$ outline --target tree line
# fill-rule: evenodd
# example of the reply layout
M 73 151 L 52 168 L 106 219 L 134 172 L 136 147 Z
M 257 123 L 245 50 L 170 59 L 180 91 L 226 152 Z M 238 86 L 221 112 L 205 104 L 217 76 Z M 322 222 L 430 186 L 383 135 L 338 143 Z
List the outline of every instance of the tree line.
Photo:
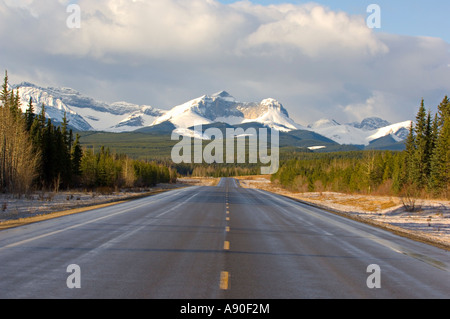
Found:
M 176 170 L 168 166 L 154 162 L 150 162 L 132 159 L 124 154 L 117 154 L 113 153 L 107 148 L 101 147 L 100 151 L 96 153 L 91 149 L 86 149 L 80 165 L 81 174 L 80 179 L 81 184 L 89 188 L 101 187 L 114 188 L 121 188 L 146 187 L 153 186 L 159 183 L 175 183 L 177 178 L 177 174 Z
M 272 181 L 292 191 L 329 191 L 391 195 L 428 196 L 449 198 L 450 194 L 450 103 L 447 95 L 439 105 L 436 115 L 426 110 L 423 98 L 415 120 L 415 124 L 411 124 L 409 135 L 405 143 L 406 147 L 403 152 L 383 151 L 339 152 L 335 153 L 300 153 L 294 158 L 290 158 L 282 161 L 279 171 L 272 176 Z
M 4 80 L 0 94 L 0 191 L 5 192 L 23 194 L 35 189 L 48 189 L 57 191 L 62 188 L 82 187 L 86 188 L 107 187 L 145 187 L 154 185 L 158 183 L 167 183 L 176 181 L 176 171 L 164 165 L 131 159 L 127 155 L 114 154 L 103 148 L 96 154 L 91 150 L 85 150 L 81 147 L 79 134 L 74 135 L 65 114 L 62 123 L 55 125 L 50 118 L 46 118 L 46 107 L 43 103 L 40 114 L 35 114 L 33 102 L 30 98 L 26 111 L 22 113 L 19 90 L 10 89 L 8 83 L 8 74 L 6 70 Z

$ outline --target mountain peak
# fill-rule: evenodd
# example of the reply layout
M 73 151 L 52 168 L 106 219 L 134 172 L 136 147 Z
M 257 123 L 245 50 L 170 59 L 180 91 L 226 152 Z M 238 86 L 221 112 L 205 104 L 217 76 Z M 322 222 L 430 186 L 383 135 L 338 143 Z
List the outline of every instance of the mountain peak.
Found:
M 359 123 L 355 122 L 353 123 L 349 123 L 349 125 L 361 129 L 365 131 L 368 131 L 377 129 L 391 125 L 391 123 L 378 117 L 369 117 L 364 119 Z
M 227 91 L 223 90 L 218 92 L 217 92 L 212 95 L 214 97 L 232 97 Z
M 326 127 L 340 126 L 341 124 L 335 120 L 334 119 L 328 120 L 330 119 L 320 119 L 312 124 L 308 125 L 308 128 L 314 129 Z
M 236 99 L 226 91 L 223 90 L 223 91 L 218 92 L 213 94 L 211 97 L 214 99 L 220 98 L 221 99 L 230 102 L 236 102 Z
M 38 86 L 32 83 L 24 81 L 24 82 L 19 83 L 21 84 L 16 85 L 12 86 L 15 88 L 26 87 L 38 88 Z

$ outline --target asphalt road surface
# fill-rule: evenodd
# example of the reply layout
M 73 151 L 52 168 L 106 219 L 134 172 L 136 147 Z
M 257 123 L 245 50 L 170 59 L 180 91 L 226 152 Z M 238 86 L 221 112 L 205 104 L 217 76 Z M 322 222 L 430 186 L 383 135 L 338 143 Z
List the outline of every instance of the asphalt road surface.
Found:
M 450 298 L 450 255 L 447 251 L 397 236 L 386 231 L 363 224 L 263 191 L 239 188 L 235 179 L 222 179 L 217 187 L 188 187 L 109 207 L 41 222 L 0 232 L 0 298 L 83 298 L 220 299 L 224 298 L 241 299 L 368 298 Z

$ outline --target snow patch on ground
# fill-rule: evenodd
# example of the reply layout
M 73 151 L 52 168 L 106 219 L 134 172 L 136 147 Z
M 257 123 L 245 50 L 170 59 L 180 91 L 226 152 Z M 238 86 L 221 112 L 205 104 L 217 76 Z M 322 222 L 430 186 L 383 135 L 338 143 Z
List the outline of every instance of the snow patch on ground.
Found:
M 90 191 L 73 191 L 51 192 L 38 192 L 28 195 L 18 196 L 10 194 L 0 194 L 0 223 L 7 221 L 33 217 L 79 208 L 91 206 L 124 200 L 173 188 L 186 186 L 180 183 L 178 184 L 161 184 L 151 188 L 115 192 L 103 191 L 98 192 Z

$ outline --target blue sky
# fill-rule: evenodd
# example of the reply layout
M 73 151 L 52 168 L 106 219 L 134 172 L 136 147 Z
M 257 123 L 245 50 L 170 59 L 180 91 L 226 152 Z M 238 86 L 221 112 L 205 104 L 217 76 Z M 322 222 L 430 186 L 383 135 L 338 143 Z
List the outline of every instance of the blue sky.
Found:
M 341 10 L 350 14 L 354 14 L 367 16 L 366 10 L 368 5 L 373 4 L 377 4 L 381 7 L 382 27 L 380 31 L 402 35 L 439 37 L 450 43 L 450 1 L 446 0 L 342 0 L 321 0 L 311 1 L 289 0 L 282 1 L 266 0 L 252 0 L 253 3 L 265 5 L 285 3 L 299 4 L 313 2 L 324 5 L 335 11 Z M 220 2 L 228 4 L 237 1 L 229 0 L 220 0 Z

